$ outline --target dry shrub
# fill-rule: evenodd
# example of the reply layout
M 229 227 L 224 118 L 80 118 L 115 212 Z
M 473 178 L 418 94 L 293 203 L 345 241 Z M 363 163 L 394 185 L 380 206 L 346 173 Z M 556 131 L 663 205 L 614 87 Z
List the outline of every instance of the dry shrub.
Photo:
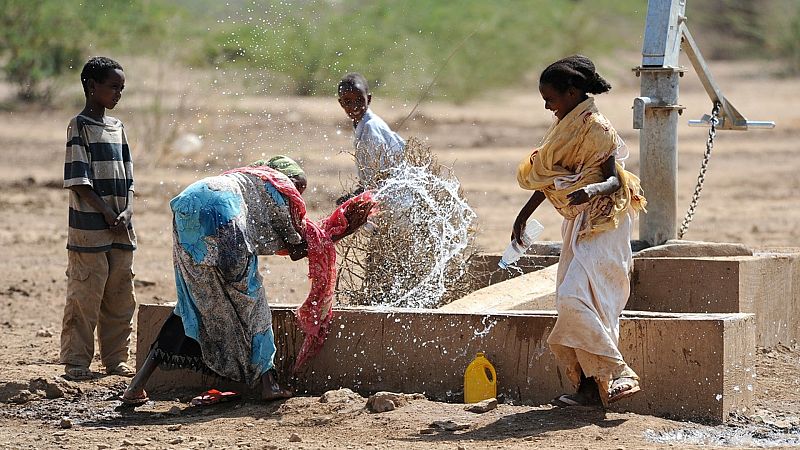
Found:
M 471 284 L 466 281 L 468 260 L 475 251 L 475 214 L 466 202 L 458 181 L 450 169 L 440 164 L 428 146 L 413 138 L 406 143 L 404 160 L 388 173 L 379 173 L 372 189 L 376 197 L 381 203 L 381 213 L 372 219 L 373 228 L 367 227 L 340 242 L 339 251 L 341 258 L 336 294 L 341 303 L 355 305 L 381 305 L 401 307 L 436 307 L 467 294 Z

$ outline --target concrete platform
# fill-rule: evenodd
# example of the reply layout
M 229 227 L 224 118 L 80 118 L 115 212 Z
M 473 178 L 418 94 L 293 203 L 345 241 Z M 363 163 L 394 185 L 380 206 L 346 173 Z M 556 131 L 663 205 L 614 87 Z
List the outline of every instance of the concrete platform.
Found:
M 800 248 L 782 248 L 752 255 L 701 257 L 635 257 L 630 296 L 626 309 L 637 311 L 691 313 L 752 313 L 756 315 L 756 346 L 771 347 L 780 344 L 788 345 L 800 341 Z M 444 311 L 471 313 L 485 313 L 518 310 L 555 308 L 555 265 L 542 269 L 540 265 L 551 261 L 552 256 L 528 257 L 518 272 L 503 271 L 502 278 L 494 268 L 499 255 L 487 254 L 482 256 L 486 262 L 483 267 L 491 267 L 490 284 L 440 308 Z M 696 246 L 711 251 L 727 244 L 718 244 L 709 250 L 709 244 Z M 695 246 L 683 245 L 689 251 Z
M 538 311 L 486 315 L 446 313 L 436 311 L 343 309 L 336 310 L 331 334 L 322 352 L 292 381 L 296 393 L 319 394 L 330 389 L 348 387 L 365 395 L 376 391 L 421 392 L 432 399 L 461 401 L 464 370 L 477 352 L 483 351 L 497 368 L 499 392 L 511 401 L 532 404 L 541 404 L 570 389 L 547 346 L 546 340 L 555 321 L 555 313 Z M 731 412 L 751 407 L 755 380 L 754 365 L 755 329 L 753 316 L 748 314 L 679 314 L 631 313 L 622 318 L 620 347 L 628 362 L 641 375 L 643 392 L 614 408 L 684 420 L 723 422 Z M 276 365 L 283 380 L 287 379 L 302 337 L 294 324 L 293 309 L 275 306 L 273 313 L 278 351 Z M 172 311 L 169 305 L 140 305 L 138 318 L 137 365 L 141 363 L 163 322 Z M 148 387 L 155 391 L 179 387 L 225 387 L 217 381 L 182 370 L 166 372 L 156 371 Z
M 631 284 L 632 292 L 626 308 L 633 310 L 690 313 L 753 313 L 756 317 L 756 346 L 771 347 L 781 343 L 787 345 L 800 340 L 800 249 L 787 249 L 783 252 L 758 253 L 752 256 L 676 258 L 636 258 Z

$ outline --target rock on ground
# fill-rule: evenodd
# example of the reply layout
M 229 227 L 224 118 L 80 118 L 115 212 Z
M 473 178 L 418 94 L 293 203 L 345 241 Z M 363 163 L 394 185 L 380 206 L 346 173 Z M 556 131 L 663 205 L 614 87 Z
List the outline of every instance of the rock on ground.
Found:
M 481 414 L 497 408 L 498 402 L 496 398 L 492 398 L 477 403 L 471 404 L 466 405 L 464 409 L 467 411 Z
M 408 405 L 410 400 L 425 399 L 424 395 L 417 393 L 412 394 L 396 393 L 381 391 L 369 397 L 366 406 L 369 411 L 376 413 L 390 411 Z
M 352 402 L 361 401 L 364 399 L 360 395 L 347 388 L 344 388 L 336 390 L 331 390 L 326 392 L 320 397 L 319 402 L 324 403 L 348 403 Z

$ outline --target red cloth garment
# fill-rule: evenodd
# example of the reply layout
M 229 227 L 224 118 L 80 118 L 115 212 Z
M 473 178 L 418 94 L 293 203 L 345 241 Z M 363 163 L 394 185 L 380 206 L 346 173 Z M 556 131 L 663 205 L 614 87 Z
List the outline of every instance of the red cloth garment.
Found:
M 297 229 L 307 243 L 307 254 L 309 271 L 308 275 L 311 281 L 310 291 L 306 299 L 296 312 L 298 327 L 305 333 L 305 338 L 294 365 L 295 372 L 320 351 L 324 344 L 331 323 L 333 297 L 336 281 L 336 251 L 332 236 L 340 235 L 348 228 L 348 222 L 344 213 L 355 201 L 372 200 L 371 192 L 367 191 L 349 200 L 340 206 L 328 217 L 319 224 L 306 219 L 306 206 L 304 200 L 292 181 L 280 172 L 265 166 L 258 167 L 244 167 L 230 170 L 224 173 L 247 173 L 258 177 L 271 184 L 288 199 L 291 213 Z

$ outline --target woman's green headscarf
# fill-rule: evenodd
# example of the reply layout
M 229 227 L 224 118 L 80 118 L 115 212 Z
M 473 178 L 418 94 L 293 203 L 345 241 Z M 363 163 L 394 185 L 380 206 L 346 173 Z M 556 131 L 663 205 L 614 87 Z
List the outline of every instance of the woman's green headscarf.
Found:
M 305 173 L 297 162 L 286 156 L 282 155 L 278 155 L 266 160 L 262 159 L 252 163 L 250 167 L 267 166 L 278 171 L 291 178 L 305 178 Z

